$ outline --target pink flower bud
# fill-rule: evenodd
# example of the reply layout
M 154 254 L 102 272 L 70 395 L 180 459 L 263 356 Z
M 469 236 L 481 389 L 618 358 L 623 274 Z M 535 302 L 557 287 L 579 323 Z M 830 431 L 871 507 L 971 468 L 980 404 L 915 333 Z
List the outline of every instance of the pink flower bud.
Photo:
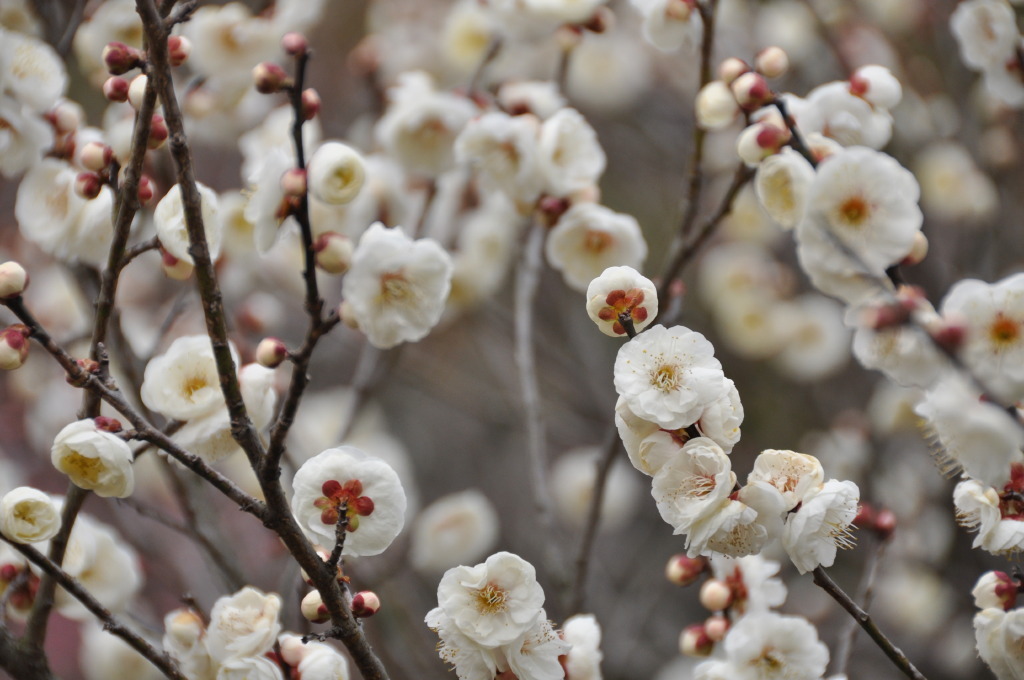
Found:
M 97 430 L 112 433 L 117 433 L 122 431 L 123 429 L 121 422 L 117 419 L 103 416 L 99 416 L 93 419 Z
M 785 74 L 789 67 L 788 55 L 782 48 L 775 46 L 772 46 L 762 49 L 755 58 L 755 69 L 766 78 L 776 78 Z
M 58 134 L 66 134 L 74 132 L 79 128 L 82 122 L 83 112 L 81 108 L 77 103 L 67 100 L 60 100 L 46 116 L 51 123 Z
M 715 130 L 724 128 L 733 122 L 739 114 L 739 107 L 733 94 L 729 87 L 721 79 L 710 82 L 699 91 L 695 101 L 695 108 L 698 124 L 705 129 Z
M 161 248 L 161 265 L 165 275 L 174 280 L 183 281 L 188 279 L 191 275 L 194 269 L 193 265 L 185 260 L 181 260 Z
M 284 69 L 279 65 L 272 62 L 263 62 L 254 67 L 252 72 L 254 84 L 257 91 L 263 94 L 272 94 L 280 91 L 292 83 Z
M 102 188 L 103 184 L 102 180 L 99 175 L 93 172 L 84 172 L 77 175 L 74 187 L 76 194 L 88 200 L 92 200 L 98 196 Z
M 668 0 L 665 6 L 664 12 L 667 17 L 680 22 L 684 22 L 688 21 L 694 9 L 695 4 L 695 0 Z
M 615 16 L 612 10 L 605 6 L 599 6 L 595 13 L 581 25 L 587 31 L 598 34 L 605 33 L 612 29 L 615 25 Z
M 82 147 L 79 153 L 79 163 L 88 170 L 98 173 L 106 169 L 113 159 L 113 152 L 112 148 L 100 142 L 93 141 L 86 144 Z
M 963 344 L 967 333 L 967 328 L 962 320 L 954 319 L 941 319 L 930 325 L 927 330 L 935 342 L 946 351 L 952 353 L 957 353 Z
M 10 299 L 21 295 L 26 288 L 29 282 L 29 276 L 26 270 L 18 263 L 14 261 L 10 261 L 0 264 L 0 299 Z
M 114 41 L 107 44 L 102 53 L 102 59 L 111 75 L 121 75 L 139 66 L 141 61 L 141 55 L 138 50 L 123 43 Z
M 665 569 L 665 573 L 666 577 L 670 582 L 680 586 L 687 586 L 695 582 L 708 568 L 708 564 L 707 559 L 703 557 L 691 558 L 683 554 L 679 554 L 672 557 L 668 562 Z
M 148 77 L 143 74 L 137 76 L 131 80 L 128 91 L 128 101 L 136 111 L 141 109 L 144 98 L 145 92 L 148 82 Z
M 902 325 L 909 320 L 910 312 L 902 305 L 898 303 L 884 303 L 866 307 L 861 313 L 861 323 L 864 327 L 876 330 L 882 330 Z
M 300 607 L 303 616 L 308 620 L 314 623 L 322 623 L 330 620 L 330 614 L 320 594 L 317 590 L 310 591 L 302 600 Z
M 774 96 L 763 75 L 749 70 L 735 79 L 730 86 L 739 106 L 748 111 L 752 111 L 760 108 L 771 101 Z
M 730 57 L 722 61 L 718 69 L 718 78 L 730 86 L 738 77 L 751 70 L 748 64 L 742 60 L 734 57 Z
M 737 141 L 737 152 L 741 159 L 749 165 L 754 166 L 758 164 L 767 157 L 777 153 L 790 138 L 789 130 L 764 122 L 760 122 L 749 126 L 742 131 Z
M 154 198 L 154 187 L 153 182 L 148 175 L 142 175 L 140 177 L 138 189 L 138 196 L 140 203 L 144 206 L 148 205 Z
M 288 32 L 282 38 L 281 45 L 284 51 L 289 55 L 294 57 L 298 57 L 307 53 L 308 49 L 308 42 L 303 34 L 296 32 Z
M 0 332 L 0 370 L 13 370 L 21 367 L 26 360 L 29 352 L 29 329 L 20 323 L 9 327 Z
M 161 148 L 169 137 L 169 131 L 163 117 L 158 114 L 153 114 L 147 146 L 151 150 Z
M 124 102 L 128 100 L 129 85 L 128 81 L 121 77 L 113 76 L 105 81 L 102 88 L 103 94 L 108 101 L 115 102 Z
M 170 65 L 174 67 L 179 66 L 185 62 L 189 56 L 191 51 L 191 43 L 186 37 L 182 36 L 173 35 L 168 37 L 168 53 Z
M 698 657 L 705 657 L 710 655 L 713 651 L 714 643 L 707 634 L 703 624 L 693 624 L 685 628 L 680 636 L 679 645 L 681 653 L 687 656 Z
M 351 608 L 354 616 L 358 618 L 365 618 L 373 615 L 380 609 L 381 603 L 377 595 L 371 591 L 362 591 L 357 593 L 353 596 Z
M 733 597 L 733 593 L 728 584 L 723 581 L 716 579 L 709 579 L 702 584 L 699 597 L 701 604 L 709 610 L 715 612 L 724 610 L 731 604 Z
M 293 168 L 282 174 L 280 185 L 286 196 L 300 198 L 306 194 L 307 188 L 307 174 L 305 170 L 298 168 Z
M 714 642 L 720 641 L 724 638 L 730 627 L 729 620 L 726 616 L 716 615 L 707 619 L 704 624 L 704 629 L 708 638 Z
M 313 119 L 318 115 L 321 105 L 321 99 L 317 91 L 312 88 L 306 88 L 301 95 L 301 102 L 303 119 L 308 121 Z
M 993 608 L 998 608 L 1008 611 L 1014 608 L 1019 590 L 1019 585 L 1014 579 L 1004 572 L 1000 571 L 991 571 L 984 574 L 977 582 L 972 592 L 976 606 L 980 609 Z
M 264 339 L 258 344 L 255 354 L 256 362 L 265 367 L 270 368 L 275 368 L 283 362 L 288 356 L 288 351 L 286 346 L 280 339 L 269 337 Z
M 354 247 L 350 238 L 334 232 L 325 232 L 318 237 L 314 244 L 314 249 L 316 256 L 316 265 L 330 274 L 340 274 L 347 271 L 351 263 Z
M 883 540 L 891 536 L 895 531 L 897 524 L 897 519 L 894 513 L 890 510 L 886 509 L 882 509 L 876 513 L 873 523 L 872 528 Z

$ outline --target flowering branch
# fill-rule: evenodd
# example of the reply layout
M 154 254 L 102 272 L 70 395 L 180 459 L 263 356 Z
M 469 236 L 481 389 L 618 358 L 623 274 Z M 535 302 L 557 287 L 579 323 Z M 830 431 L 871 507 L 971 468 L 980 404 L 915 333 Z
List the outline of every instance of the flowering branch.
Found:
M 847 611 L 867 633 L 890 659 L 905 675 L 913 680 L 926 680 L 925 676 L 912 664 L 903 652 L 892 643 L 878 627 L 868 614 L 859 606 L 828 576 L 823 567 L 819 566 L 813 570 L 814 583 L 823 589 Z
M 140 636 L 122 623 L 90 594 L 77 580 L 68 574 L 57 564 L 29 545 L 20 544 L 1 536 L 5 541 L 43 571 L 101 621 L 105 630 L 120 638 L 159 669 L 170 680 L 188 680 L 171 657 L 153 646 Z

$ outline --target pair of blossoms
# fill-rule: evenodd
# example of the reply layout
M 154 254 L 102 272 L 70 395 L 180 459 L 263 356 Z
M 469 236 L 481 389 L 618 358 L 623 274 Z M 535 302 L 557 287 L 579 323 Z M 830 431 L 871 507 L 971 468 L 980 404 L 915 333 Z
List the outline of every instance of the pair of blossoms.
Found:
M 577 615 L 567 620 L 561 631 L 556 630 L 543 609 L 545 596 L 532 565 L 515 554 L 500 551 L 473 567 L 459 566 L 446 571 L 438 586 L 438 606 L 426 614 L 426 624 L 440 636 L 438 652 L 441 659 L 453 666 L 460 680 L 492 680 L 500 674 L 510 673 L 519 678 L 534 680 L 600 680 L 600 629 L 593 615 Z
M 307 680 L 349 680 L 350 675 L 346 659 L 332 646 L 315 641 L 304 643 L 298 635 L 281 632 L 279 614 L 282 602 L 278 595 L 264 593 L 252 587 L 245 587 L 233 595 L 220 597 L 212 607 L 208 625 L 198 612 L 190 609 L 180 609 L 169 612 L 164 619 L 163 647 L 177 662 L 183 674 L 191 680 L 282 680 L 286 677 L 283 668 L 287 667 L 289 677 L 301 677 Z M 275 651 L 275 645 L 279 645 L 279 653 Z
M 1024 677 L 1024 610 L 1015 606 L 1022 587 L 1018 576 L 1012 577 L 1004 572 L 991 571 L 980 577 L 972 591 L 975 605 L 980 610 L 973 619 L 978 654 L 999 680 L 1017 680 Z
M 857 512 L 859 490 L 852 481 L 827 480 L 816 457 L 790 451 L 766 450 L 759 455 L 744 487 L 735 492 L 736 479 L 728 454 L 739 439 L 744 410 L 734 383 L 725 377 L 711 343 L 701 334 L 681 326 L 668 329 L 658 325 L 636 335 L 657 315 L 657 294 L 652 283 L 628 267 L 611 268 L 592 282 L 588 294 L 588 313 L 606 334 L 620 335 L 631 325 L 634 337 L 619 349 L 614 366 L 614 383 L 619 396 L 614 419 L 633 466 L 652 478 L 652 492 L 663 519 L 673 526 L 676 534 L 687 534 L 686 548 L 691 556 L 719 553 L 736 557 L 759 553 L 770 541 L 778 538 L 801 573 L 833 564 L 838 546 L 851 546 L 849 528 Z

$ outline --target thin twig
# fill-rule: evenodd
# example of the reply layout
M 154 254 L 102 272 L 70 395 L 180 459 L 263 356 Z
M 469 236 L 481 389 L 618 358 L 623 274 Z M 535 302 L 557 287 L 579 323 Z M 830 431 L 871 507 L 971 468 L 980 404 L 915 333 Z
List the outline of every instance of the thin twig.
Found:
M 501 51 L 503 44 L 501 37 L 494 37 L 472 75 L 466 89 L 467 94 L 470 98 L 476 93 L 487 67 L 491 64 Z
M 159 650 L 125 625 L 97 600 L 75 579 L 54 562 L 32 547 L 14 542 L 2 537 L 5 541 L 43 571 L 76 599 L 102 623 L 105 630 L 120 638 L 159 669 L 170 680 L 189 680 L 178 668 L 177 663 L 167 654 Z
M 903 652 L 892 643 L 878 627 L 868 614 L 855 603 L 828 575 L 823 568 L 819 566 L 813 570 L 814 583 L 823 589 L 845 609 L 867 633 L 901 672 L 913 680 L 926 680 L 925 676 L 912 664 Z
M 869 608 L 872 598 L 874 585 L 881 559 L 889 541 L 884 539 L 878 541 L 875 549 L 869 552 L 860 584 L 858 588 L 858 600 L 865 611 Z M 845 675 L 857 634 L 857 621 L 851 617 L 844 629 L 840 633 L 835 655 L 836 663 L 833 672 L 837 675 Z

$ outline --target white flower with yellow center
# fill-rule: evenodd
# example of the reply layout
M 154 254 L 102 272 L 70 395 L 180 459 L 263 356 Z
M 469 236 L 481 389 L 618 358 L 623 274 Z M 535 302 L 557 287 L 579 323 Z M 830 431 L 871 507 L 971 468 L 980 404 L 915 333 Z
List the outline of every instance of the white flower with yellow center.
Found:
M 675 430 L 694 424 L 707 407 L 728 393 L 729 385 L 725 380 L 720 363 L 714 356 L 714 348 L 703 335 L 681 326 L 668 329 L 658 324 L 632 339 L 620 348 L 614 365 L 614 381 L 617 392 L 637 417 L 656 423 L 664 429 Z
M 816 680 L 823 676 L 829 659 L 828 649 L 819 639 L 815 626 L 802 617 L 781 615 L 771 612 L 758 612 L 746 615 L 739 619 L 729 631 L 723 642 L 726 658 L 733 671 L 725 676 L 738 680 Z
M 142 401 L 150 409 L 177 420 L 191 420 L 211 413 L 225 403 L 210 339 L 204 335 L 178 337 L 164 353 L 152 359 L 146 366 L 141 392 Z M 233 345 L 229 345 L 234 363 L 238 363 L 237 353 Z
M 132 451 L 126 442 L 112 433 L 100 430 L 93 419 L 85 419 L 67 425 L 56 436 L 51 451 L 51 460 L 54 466 L 80 488 L 90 490 L 101 496 L 123 498 L 131 495 L 134 488 L 133 457 Z
M 161 246 L 173 256 L 190 264 L 194 264 L 190 249 L 190 241 L 187 229 L 180 185 L 175 184 L 159 202 L 154 210 L 153 219 Z M 196 183 L 200 199 L 202 222 L 210 257 L 215 260 L 219 254 L 221 241 L 221 225 L 218 215 L 218 196 L 210 187 Z
M 660 468 L 653 478 L 652 493 L 663 520 L 673 526 L 675 534 L 689 533 L 693 524 L 717 510 L 732 492 L 737 476 L 732 472 L 730 459 L 714 441 L 704 437 L 698 437 L 688 441 L 677 454 Z
M 566 196 L 595 185 L 605 168 L 606 156 L 598 141 L 596 132 L 579 112 L 571 108 L 563 108 L 543 122 L 540 133 L 538 145 L 540 166 L 546 182 L 545 193 L 556 196 Z
M 570 287 L 581 292 L 586 292 L 591 281 L 599 276 L 609 267 L 624 266 L 639 270 L 647 254 L 648 248 L 637 220 L 630 215 L 616 212 L 597 203 L 582 202 L 574 205 L 560 217 L 548 236 L 545 249 L 546 257 L 553 268 L 561 271 L 566 282 Z
M 784 510 L 788 511 L 797 506 L 805 496 L 814 490 L 820 489 L 824 481 L 824 471 L 818 459 L 813 456 L 786 450 L 770 450 L 763 450 L 755 460 L 753 469 L 748 476 L 747 483 L 764 482 L 776 488 L 782 495 L 785 501 Z
M 357 150 L 346 144 L 335 141 L 329 141 L 322 144 L 310 158 L 308 166 L 308 183 L 309 191 L 316 199 L 331 205 L 342 205 L 352 202 L 362 189 L 366 176 L 365 160 Z
M 352 316 L 371 344 L 385 350 L 400 343 L 417 341 L 425 337 L 441 318 L 451 285 L 452 261 L 448 253 L 433 239 L 412 240 L 398 227 L 390 229 L 378 222 L 372 225 L 363 235 L 353 254 L 351 266 L 343 285 L 343 295 L 351 310 Z
M 222 664 L 230 660 L 262 655 L 272 648 L 281 628 L 278 616 L 281 606 L 281 598 L 275 594 L 266 594 L 255 588 L 247 586 L 233 595 L 219 598 L 215 603 L 210 613 L 210 621 L 205 638 L 206 649 L 212 658 Z
M 536 117 L 528 114 L 513 116 L 500 112 L 491 112 L 469 121 L 454 143 L 456 158 L 459 162 L 472 164 L 476 169 L 485 187 L 501 191 L 520 206 L 532 205 L 541 191 L 543 179 L 540 170 L 538 154 L 538 138 L 540 123 Z
M 472 567 L 460 566 L 447 571 L 438 585 L 439 607 L 459 633 L 479 645 L 493 647 L 509 644 L 530 631 L 543 616 L 544 593 L 537 581 L 534 567 L 519 556 L 506 552 L 499 552 L 487 558 L 485 562 Z
M 773 154 L 758 165 L 754 186 L 759 203 L 770 216 L 784 229 L 792 229 L 803 218 L 807 203 L 809 189 L 815 175 L 814 169 L 808 161 L 792 148 L 787 147 L 777 154 Z
M 495 546 L 500 526 L 497 513 L 492 504 L 482 492 L 476 489 L 469 489 L 439 498 L 420 512 L 416 520 L 411 539 L 410 557 L 412 564 L 418 571 L 439 573 L 460 563 L 479 559 Z
M 33 543 L 43 541 L 53 537 L 60 528 L 61 520 L 58 507 L 50 495 L 31 487 L 17 487 L 4 495 L 0 502 L 0 533 L 10 540 L 21 543 Z
M 851 525 L 858 512 L 859 490 L 856 484 L 850 481 L 833 480 L 828 481 L 818 490 L 813 490 L 802 498 L 799 508 L 787 516 L 782 535 L 782 544 L 800 573 L 812 572 L 818 565 L 829 567 L 833 565 L 838 548 L 852 548 L 855 542 L 851 532 Z

